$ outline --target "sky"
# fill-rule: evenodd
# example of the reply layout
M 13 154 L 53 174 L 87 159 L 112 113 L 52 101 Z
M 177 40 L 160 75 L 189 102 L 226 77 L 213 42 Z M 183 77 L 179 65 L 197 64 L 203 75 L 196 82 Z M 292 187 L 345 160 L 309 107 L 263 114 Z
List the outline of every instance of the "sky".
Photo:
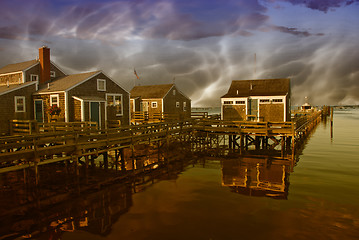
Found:
M 129 91 L 136 85 L 145 85 L 175 83 L 179 90 L 192 99 L 192 106 L 203 107 L 220 105 L 220 97 L 228 91 L 231 81 L 238 80 L 276 78 L 291 78 L 292 105 L 300 105 L 304 103 L 306 95 L 312 105 L 346 105 L 359 104 L 359 0 L 131 0 L 0 0 L 0 67 L 13 63 L 35 59 L 38 55 L 38 48 L 46 44 L 51 50 L 51 60 L 68 74 L 97 70 L 101 70 Z M 141 79 L 137 80 L 134 74 L 134 68 Z

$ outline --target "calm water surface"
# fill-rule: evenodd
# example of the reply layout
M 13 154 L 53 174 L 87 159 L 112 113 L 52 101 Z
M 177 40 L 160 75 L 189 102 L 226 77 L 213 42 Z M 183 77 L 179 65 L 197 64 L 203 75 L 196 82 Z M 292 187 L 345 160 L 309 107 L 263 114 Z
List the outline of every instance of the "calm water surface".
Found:
M 131 185 L 118 185 L 87 195 L 51 209 L 45 209 L 39 213 L 34 213 L 34 219 L 24 219 L 11 225 L 11 229 L 21 229 L 28 223 L 45 222 L 37 229 L 31 229 L 37 239 L 214 239 L 359 239 L 359 110 L 337 110 L 334 115 L 334 129 L 331 135 L 330 123 L 321 123 L 312 134 L 294 167 L 284 161 L 269 161 L 265 159 L 237 158 L 216 159 L 206 158 L 193 165 L 187 166 L 177 174 L 165 176 L 160 180 L 138 185 L 135 194 Z
M 149 186 L 145 190 L 132 195 L 132 204 L 126 213 L 122 214 L 112 223 L 108 233 L 101 235 L 91 233 L 80 228 L 72 232 L 66 232 L 62 234 L 61 239 L 359 239 L 359 110 L 337 110 L 334 115 L 333 139 L 331 137 L 330 124 L 320 124 L 310 138 L 292 172 L 287 167 L 278 165 L 265 166 L 258 164 L 248 168 L 238 160 L 232 159 L 214 160 L 207 159 L 204 163 L 190 166 L 174 180 L 164 180 Z M 251 175 L 254 183 L 258 173 L 267 174 L 268 179 L 283 176 L 287 183 L 286 190 L 287 194 L 286 198 L 278 199 L 266 196 L 250 196 L 243 187 L 241 191 L 235 191 L 227 185 L 223 179 L 228 179 L 228 172 L 221 169 L 227 165 L 226 161 L 231 161 L 230 168 L 233 176 L 229 176 L 233 183 L 240 184 L 243 180 L 241 173 Z M 272 175 L 269 170 L 272 169 L 280 173 Z

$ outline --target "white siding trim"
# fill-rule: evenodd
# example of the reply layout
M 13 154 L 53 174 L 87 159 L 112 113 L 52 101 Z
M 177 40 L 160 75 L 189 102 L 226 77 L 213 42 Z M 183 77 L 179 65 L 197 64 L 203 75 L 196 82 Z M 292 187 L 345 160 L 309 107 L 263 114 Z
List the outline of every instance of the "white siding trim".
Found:
M 11 89 L 7 91 L 2 92 L 1 91 L 0 96 L 3 95 L 4 95 L 13 91 L 15 91 L 25 87 L 31 86 L 32 84 L 36 84 L 36 82 L 28 82 L 30 83 L 26 83 L 21 85 L 17 85 L 18 87 Z
M 162 97 L 161 101 L 162 109 L 162 113 L 164 113 L 164 103 L 163 105 L 164 102 Z
M 68 109 L 69 111 L 68 100 L 68 93 L 66 90 L 64 94 L 65 108 L 65 122 L 69 122 L 69 114 Z
M 15 71 L 17 72 L 12 72 L 0 74 L 0 76 L 13 75 L 13 74 L 24 73 L 24 71 Z
M 72 96 L 72 98 L 74 98 L 76 100 L 80 101 L 81 105 L 81 121 L 85 121 L 85 113 L 84 104 L 84 100 L 75 96 Z
M 131 111 L 130 106 L 129 104 L 128 110 L 128 117 L 129 115 L 128 119 L 129 121 L 128 123 L 130 126 L 131 122 Z M 128 96 L 129 103 L 130 103 L 130 93 Z
M 41 95 L 56 94 L 63 93 L 66 91 L 52 91 L 54 92 L 49 92 L 35 93 L 32 95 Z

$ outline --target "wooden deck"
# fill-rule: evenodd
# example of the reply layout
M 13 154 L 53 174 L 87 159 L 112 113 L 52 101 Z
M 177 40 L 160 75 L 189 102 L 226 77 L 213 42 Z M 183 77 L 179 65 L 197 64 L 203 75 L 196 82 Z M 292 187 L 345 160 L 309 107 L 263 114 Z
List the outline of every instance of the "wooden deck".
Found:
M 131 161 L 135 161 L 134 146 L 144 144 L 155 144 L 166 149 L 171 142 L 185 142 L 191 146 L 187 151 L 198 152 L 213 150 L 220 152 L 220 148 L 232 151 L 239 150 L 240 155 L 249 150 L 251 145 L 258 149 L 273 149 L 281 147 L 281 157 L 285 159 L 285 154 L 293 156 L 296 144 L 302 140 L 320 120 L 322 112 L 318 111 L 298 117 L 292 122 L 276 122 L 224 121 L 212 119 L 191 119 L 179 122 L 165 122 L 135 125 L 102 130 L 92 129 L 85 123 L 82 128 L 66 127 L 59 131 L 50 131 L 57 127 L 57 123 L 40 133 L 18 136 L 0 137 L 0 173 L 8 172 L 26 168 L 36 168 L 41 165 L 63 161 L 69 161 L 78 162 L 79 159 L 84 158 L 87 166 L 89 161 L 89 157 L 96 157 L 103 154 L 104 162 L 108 161 L 108 153 L 112 152 L 112 157 L 114 164 L 124 167 L 124 158 L 123 149 L 132 149 Z

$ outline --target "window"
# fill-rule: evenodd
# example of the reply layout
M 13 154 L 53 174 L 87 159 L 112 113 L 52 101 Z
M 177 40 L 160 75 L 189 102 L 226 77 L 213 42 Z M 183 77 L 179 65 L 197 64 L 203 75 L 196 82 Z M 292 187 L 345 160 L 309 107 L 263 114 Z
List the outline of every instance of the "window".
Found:
M 186 111 L 187 109 L 186 102 L 183 102 L 183 111 Z
M 15 96 L 15 112 L 25 112 L 25 96 Z
M 120 94 L 107 94 L 107 105 L 115 108 L 116 114 L 118 116 L 123 114 L 122 109 L 122 95 Z
M 282 102 L 282 99 L 274 99 L 271 101 L 276 102 Z
M 97 90 L 100 91 L 106 91 L 106 80 L 102 79 L 97 79 Z
M 236 101 L 236 104 L 245 104 L 245 101 Z
M 179 108 L 180 106 L 180 102 L 176 102 L 176 108 Z
M 30 77 L 30 81 L 38 81 L 39 76 L 34 74 L 31 74 Z
M 224 101 L 224 104 L 233 104 L 233 101 Z
M 56 72 L 54 71 L 50 71 L 50 77 L 54 78 L 55 76 L 56 78 Z
M 268 99 L 260 99 L 260 103 L 269 103 L 271 101 Z
M 50 95 L 50 106 L 55 106 L 59 107 L 59 95 L 57 94 L 53 94 L 55 95 Z
M 157 108 L 157 102 L 152 102 L 151 105 L 152 103 L 152 108 Z
M 176 95 L 176 90 L 173 90 L 173 95 Z

